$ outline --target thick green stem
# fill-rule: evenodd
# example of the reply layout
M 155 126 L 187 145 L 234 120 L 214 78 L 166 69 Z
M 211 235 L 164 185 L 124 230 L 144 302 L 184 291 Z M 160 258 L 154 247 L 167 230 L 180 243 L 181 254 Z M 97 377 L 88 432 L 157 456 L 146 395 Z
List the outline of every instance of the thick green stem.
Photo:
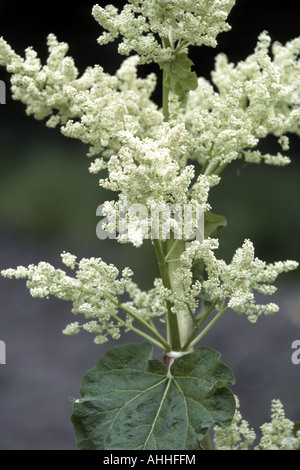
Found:
M 174 351 L 180 350 L 181 348 L 180 338 L 177 317 L 172 311 L 172 305 L 168 300 L 167 305 L 167 313 L 166 317 L 167 331 L 167 338 L 168 342 L 171 346 Z M 163 284 L 166 288 L 172 291 L 172 286 L 169 275 L 168 267 L 165 258 L 161 243 L 159 240 L 153 240 L 153 243 Z
M 193 320 L 189 312 L 188 307 L 185 302 L 185 296 L 184 287 L 176 285 L 175 278 L 175 272 L 181 265 L 180 256 L 185 249 L 185 241 L 172 238 L 166 242 L 167 246 L 167 251 L 173 254 L 168 261 L 168 267 L 169 277 L 172 289 L 175 294 L 177 299 L 182 300 L 182 307 L 181 312 L 177 315 L 177 319 L 179 331 L 181 349 L 191 334 L 194 324 Z

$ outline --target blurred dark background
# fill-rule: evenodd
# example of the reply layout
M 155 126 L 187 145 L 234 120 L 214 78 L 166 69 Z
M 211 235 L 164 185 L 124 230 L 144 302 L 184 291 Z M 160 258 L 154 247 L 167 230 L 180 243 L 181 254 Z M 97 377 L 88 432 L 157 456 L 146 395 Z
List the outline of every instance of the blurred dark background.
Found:
M 96 207 L 111 196 L 98 187 L 98 177 L 88 173 L 87 147 L 79 142 L 63 137 L 58 130 L 49 129 L 25 114 L 23 105 L 11 99 L 8 73 L 1 67 L 0 77 L 7 85 L 7 102 L 0 107 L 0 269 L 46 260 L 61 268 L 60 254 L 63 250 L 70 251 L 79 257 L 100 256 L 120 267 L 130 265 L 142 287 L 149 288 L 157 272 L 149 242 L 139 250 L 128 246 L 121 246 L 112 241 L 99 241 L 96 236 Z M 65 325 L 73 320 L 69 304 L 52 299 L 47 301 L 32 299 L 23 282 L 0 279 L 0 339 L 6 342 L 8 364 L 0 366 L 0 449 L 75 449 L 73 429 L 69 419 L 71 412 L 70 396 L 78 397 L 81 377 L 113 343 L 97 346 L 93 344 L 91 334 L 67 337 L 60 333 Z M 256 325 L 249 324 L 246 319 L 229 312 L 205 338 L 204 343 L 219 350 L 223 359 L 234 371 L 238 382 L 233 390 L 240 396 L 242 413 L 256 429 L 269 418 L 270 399 L 279 397 L 284 404 L 289 418 L 300 421 L 300 367 L 291 363 L 291 343 L 300 338 L 299 293 L 299 271 L 283 275 L 278 283 L 279 289 L 273 300 L 280 304 L 281 312 L 271 318 L 261 318 Z M 232 164 L 225 173 L 221 184 L 210 194 L 213 211 L 226 217 L 229 225 L 220 235 L 219 255 L 229 261 L 235 249 L 248 237 L 255 243 L 257 256 L 268 261 L 283 259 L 299 259 L 300 209 L 299 177 L 300 173 L 300 139 L 292 136 L 289 154 L 293 162 L 286 168 L 246 165 L 241 161 Z M 44 62 L 47 58 L 46 37 L 51 32 L 70 45 L 69 51 L 81 73 L 87 66 L 99 63 L 107 72 L 114 73 L 123 59 L 117 53 L 116 43 L 100 47 L 96 41 L 102 30 L 91 15 L 92 1 L 38 3 L 1 1 L 0 6 L 0 35 L 21 55 L 27 46 L 33 46 Z M 266 29 L 273 39 L 284 43 L 300 34 L 299 20 L 300 4 L 289 0 L 279 4 L 268 0 L 238 0 L 229 20 L 233 30 L 220 36 L 217 49 L 191 49 L 197 73 L 209 78 L 217 52 L 225 52 L 233 63 L 242 60 L 254 50 L 258 34 Z M 264 143 L 269 152 L 277 151 L 275 139 L 269 138 Z M 160 76 L 160 71 L 149 65 L 140 68 L 142 75 L 154 70 Z M 153 98 L 159 103 L 161 90 L 159 86 Z M 122 341 L 137 341 L 127 334 L 122 336 Z M 120 7 L 124 2 L 110 2 Z

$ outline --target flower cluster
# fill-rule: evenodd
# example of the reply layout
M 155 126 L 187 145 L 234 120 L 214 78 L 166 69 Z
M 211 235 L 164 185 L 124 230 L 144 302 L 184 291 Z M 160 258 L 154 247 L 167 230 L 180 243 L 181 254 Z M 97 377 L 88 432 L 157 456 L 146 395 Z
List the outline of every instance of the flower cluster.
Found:
M 271 407 L 271 421 L 262 425 L 261 428 L 262 436 L 258 445 L 255 449 L 258 450 L 299 450 L 300 446 L 300 434 L 299 430 L 294 436 L 294 423 L 285 417 L 284 409 L 282 403 L 278 400 L 272 400 Z
M 163 118 L 156 105 L 149 99 L 156 83 L 156 76 L 152 73 L 143 79 L 137 77 L 137 56 L 126 59 L 114 76 L 104 72 L 102 67 L 98 66 L 90 67 L 80 76 L 72 58 L 66 55 L 68 50 L 68 45 L 63 42 L 59 42 L 54 34 L 50 34 L 47 41 L 49 53 L 46 65 L 42 65 L 34 49 L 30 47 L 26 49 L 24 59 L 13 51 L 4 39 L 0 38 L 0 65 L 4 65 L 11 74 L 12 94 L 13 99 L 22 101 L 26 106 L 26 113 L 40 120 L 47 118 L 46 124 L 50 127 L 61 126 L 62 133 L 69 137 L 78 139 L 90 146 L 88 156 L 98 155 L 104 151 L 109 155 L 119 150 L 122 142 L 118 136 L 120 131 L 127 131 L 140 136 L 151 135 L 151 128 L 160 124 Z M 105 165 L 102 159 L 91 165 L 92 171 L 101 169 Z
M 118 9 L 110 4 L 104 8 L 97 5 L 93 8 L 93 15 L 102 27 L 108 31 L 103 33 L 98 40 L 99 44 L 106 44 L 116 39 L 119 35 L 123 37 L 118 49 L 120 54 L 128 56 L 133 50 L 140 56 L 140 63 L 158 62 L 166 62 L 172 60 L 176 44 L 203 45 L 215 47 L 217 43 L 216 38 L 219 33 L 230 30 L 226 20 L 236 0 L 203 0 L 199 1 L 187 0 L 130 0 L 119 13 Z M 161 43 L 163 39 L 167 40 L 168 47 L 163 47 Z
M 280 400 L 274 399 L 271 403 L 271 421 L 262 425 L 261 430 L 262 435 L 259 442 L 254 448 L 254 450 L 299 450 L 300 446 L 300 432 L 294 433 L 294 423 L 286 417 L 283 406 Z M 248 422 L 242 418 L 239 408 L 239 399 L 236 397 L 237 408 L 232 423 L 229 428 L 215 427 L 214 432 L 214 442 L 216 450 L 249 450 L 254 444 L 256 438 L 256 434 L 254 430 L 250 428 Z
M 208 278 L 201 283 L 201 287 L 209 297 L 212 302 L 227 302 L 227 307 L 239 314 L 246 314 L 249 321 L 255 323 L 260 315 L 264 314 L 267 315 L 277 312 L 280 308 L 274 303 L 270 303 L 261 305 L 256 303 L 255 292 L 269 295 L 276 292 L 276 287 L 273 283 L 281 273 L 296 269 L 299 264 L 295 261 L 288 260 L 268 264 L 254 256 L 254 248 L 251 240 L 246 240 L 241 248 L 237 249 L 232 259 L 231 263 L 227 264 L 224 260 L 218 260 L 213 251 L 218 248 L 218 240 L 209 238 L 200 243 L 197 241 L 192 242 L 190 247 L 181 255 L 182 266 L 176 275 L 183 278 L 183 276 L 187 277 L 191 270 L 192 263 L 202 260 L 204 263 Z M 189 274 L 190 285 L 187 287 L 191 292 L 192 278 Z M 186 270 L 182 271 L 186 265 Z M 197 284 L 193 287 L 197 289 Z
M 105 263 L 101 258 L 82 259 L 77 263 L 76 256 L 64 251 L 61 255 L 63 264 L 72 270 L 77 268 L 75 276 L 68 275 L 64 270 L 55 268 L 47 262 L 41 262 L 36 265 L 19 266 L 15 269 L 10 268 L 1 271 L 1 275 L 7 278 L 27 279 L 27 286 L 33 298 L 48 298 L 53 296 L 59 299 L 72 302 L 72 313 L 75 315 L 82 314 L 87 321 L 81 324 L 77 321 L 71 323 L 64 329 L 64 333 L 70 335 L 77 334 L 81 329 L 96 334 L 94 341 L 98 344 L 105 342 L 109 336 L 117 340 L 120 336 L 120 328 L 124 327 L 127 331 L 132 328 L 134 318 L 147 323 L 157 317 L 164 317 L 166 308 L 164 303 L 170 294 L 161 284 L 161 279 L 155 279 L 153 288 L 147 292 L 141 291 L 132 279 L 133 272 L 128 268 L 123 269 L 121 276 L 118 269 L 114 265 Z M 127 296 L 127 300 L 121 304 L 121 296 Z
M 113 231 L 118 215 L 124 212 L 125 206 L 130 209 L 127 214 L 126 225 L 128 229 L 125 233 L 119 228 L 118 241 L 123 242 L 130 242 L 136 246 L 140 246 L 146 238 L 157 238 L 164 240 L 170 238 L 170 232 L 180 232 L 179 237 L 185 239 L 195 232 L 199 223 L 200 214 L 209 209 L 208 197 L 210 188 L 219 182 L 219 178 L 202 175 L 195 176 L 195 170 L 194 165 L 187 165 L 186 146 L 187 134 L 183 125 L 178 125 L 171 128 L 167 123 L 160 126 L 160 134 L 153 138 L 140 139 L 129 133 L 122 134 L 124 144 L 117 155 L 113 155 L 108 161 L 108 178 L 100 178 L 100 186 L 113 191 L 117 191 L 120 195 L 118 201 L 106 201 L 103 206 L 103 215 L 110 221 Z M 183 220 L 184 207 L 190 206 L 192 214 Z M 164 230 L 159 223 L 159 214 L 162 214 Z M 191 224 L 188 228 L 188 218 Z M 158 228 L 154 228 L 157 221 Z
M 190 156 L 205 167 L 207 174 L 219 171 L 232 161 L 243 156 L 247 162 L 258 163 L 263 160 L 266 164 L 279 165 L 287 165 L 291 160 L 281 152 L 289 149 L 288 133 L 300 135 L 300 102 L 299 98 L 300 88 L 300 67 L 299 63 L 300 43 L 300 38 L 289 41 L 285 46 L 275 41 L 270 52 L 271 39 L 267 33 L 263 32 L 259 37 L 254 53 L 236 65 L 232 64 L 224 54 L 219 54 L 216 59 L 215 68 L 212 74 L 212 83 L 202 77 L 198 78 L 198 87 L 189 94 L 186 107 L 179 119 L 185 122 L 187 128 L 193 137 L 191 141 Z M 269 135 L 275 136 L 278 140 L 280 150 L 277 155 L 262 154 L 259 148 L 260 141 Z
M 160 126 L 160 134 L 153 138 L 146 138 L 142 139 L 135 137 L 129 132 L 122 132 L 123 145 L 117 156 L 111 156 L 108 165 L 109 176 L 108 180 L 100 180 L 100 184 L 105 188 L 121 192 L 127 199 L 129 204 L 136 203 L 145 204 L 148 208 L 153 201 L 160 202 L 181 203 L 186 202 L 188 189 L 194 176 L 193 166 L 186 166 L 186 132 L 183 125 L 179 125 L 171 129 L 168 124 Z

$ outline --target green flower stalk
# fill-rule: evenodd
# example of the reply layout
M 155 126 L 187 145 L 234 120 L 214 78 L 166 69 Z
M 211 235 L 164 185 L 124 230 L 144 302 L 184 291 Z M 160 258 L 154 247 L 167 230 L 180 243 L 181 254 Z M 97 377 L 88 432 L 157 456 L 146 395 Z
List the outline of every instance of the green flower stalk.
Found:
M 102 45 L 120 38 L 118 52 L 126 57 L 115 74 L 110 76 L 101 66 L 88 67 L 80 77 L 73 59 L 67 55 L 68 45 L 60 42 L 52 33 L 48 37 L 49 56 L 44 66 L 31 46 L 26 49 L 24 58 L 17 54 L 4 39 L 0 38 L 0 63 L 11 75 L 12 97 L 26 105 L 26 113 L 54 128 L 58 127 L 65 136 L 79 140 L 88 146 L 89 172 L 100 173 L 99 185 L 118 196 L 102 203 L 103 233 L 109 237 L 117 229 L 116 238 L 119 243 L 129 243 L 138 248 L 144 243 L 152 243 L 160 274 L 149 291 L 143 291 L 133 279 L 133 271 L 127 266 L 121 271 L 101 258 L 81 259 L 67 252 L 61 253 L 62 263 L 71 270 L 71 274 L 46 262 L 1 270 L 4 277 L 25 279 L 32 297 L 47 298 L 51 296 L 72 302 L 74 315 L 84 318 L 66 326 L 63 333 L 72 335 L 84 330 L 92 333 L 97 344 L 119 339 L 122 331 L 133 331 L 147 341 L 143 350 L 137 345 L 117 346 L 107 353 L 85 379 L 82 399 L 74 400 L 73 422 L 79 448 L 108 449 L 116 445 L 126 449 L 181 449 L 211 449 L 208 432 L 215 424 L 215 449 L 244 449 L 253 443 L 254 435 L 235 408 L 238 402 L 227 387 L 235 382 L 231 370 L 219 361 L 219 352 L 199 346 L 203 337 L 230 308 L 254 324 L 261 315 L 275 314 L 280 308 L 272 302 L 258 305 L 255 292 L 271 296 L 276 290 L 275 282 L 279 274 L 296 269 L 299 263 L 291 260 L 268 263 L 256 258 L 253 243 L 247 239 L 233 255 L 230 264 L 216 257 L 219 230 L 226 226 L 226 218 L 213 213 L 209 199 L 211 188 L 218 185 L 228 165 L 239 158 L 249 163 L 283 166 L 288 164 L 289 134 L 300 135 L 300 106 L 296 97 L 300 90 L 300 37 L 284 44 L 272 43 L 267 32 L 261 32 L 254 52 L 245 60 L 233 65 L 223 53 L 217 56 L 210 80 L 196 76 L 189 55 L 189 46 L 217 46 L 217 35 L 230 29 L 227 20 L 235 0 L 130 0 L 120 11 L 113 6 L 94 6 L 92 14 L 104 31 L 97 41 Z M 278 401 L 273 404 L 273 424 L 264 426 L 260 449 L 279 448 L 279 434 L 284 441 L 283 448 L 295 449 L 299 444 L 299 438 L 290 439 L 291 429 L 282 432 L 283 415 Z M 138 77 L 138 65 L 153 63 L 162 79 L 163 96 L 160 107 L 151 99 L 158 77 L 154 72 L 143 78 Z M 260 153 L 259 142 L 270 134 L 277 138 L 281 151 L 274 155 Z M 149 359 L 149 342 L 166 353 L 166 365 Z M 164 226 L 153 227 L 153 214 L 163 214 Z M 129 385 L 138 381 L 138 390 L 131 394 Z M 135 421 L 141 426 L 138 433 L 132 435 Z M 203 226 L 198 238 L 200 207 Z M 168 426 L 169 441 L 161 430 Z M 88 431 L 95 427 L 94 439 Z M 149 411 L 142 406 L 148 399 Z M 187 219 L 187 208 L 194 215 Z M 103 413 L 111 417 L 106 422 Z M 124 217 L 124 207 L 129 209 Z

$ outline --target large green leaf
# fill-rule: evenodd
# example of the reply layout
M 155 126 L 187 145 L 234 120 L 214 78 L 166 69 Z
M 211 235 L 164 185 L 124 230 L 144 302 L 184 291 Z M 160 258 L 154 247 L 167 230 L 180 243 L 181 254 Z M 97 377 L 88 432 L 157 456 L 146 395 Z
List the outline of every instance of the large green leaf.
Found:
M 94 368 L 87 372 L 82 381 L 81 391 L 82 399 L 73 399 L 73 413 L 71 419 L 74 426 L 77 445 L 80 450 L 106 450 L 110 449 L 143 450 L 196 450 L 200 448 L 200 442 L 210 428 L 216 423 L 225 426 L 230 425 L 235 409 L 234 394 L 225 386 L 234 383 L 234 378 L 230 369 L 219 361 L 220 353 L 204 346 L 191 353 L 176 359 L 170 369 L 171 375 L 167 373 L 166 364 L 156 359 L 152 359 L 152 347 L 150 343 L 118 345 L 102 356 Z
M 164 84 L 170 89 L 178 96 L 180 100 L 184 102 L 186 98 L 187 94 L 190 90 L 195 90 L 198 85 L 198 79 L 196 73 L 191 70 L 193 63 L 188 57 L 187 52 L 183 51 L 177 52 L 175 50 L 175 54 L 173 60 L 169 62 L 159 63 L 160 67 L 164 70 L 165 74 L 164 80 Z

